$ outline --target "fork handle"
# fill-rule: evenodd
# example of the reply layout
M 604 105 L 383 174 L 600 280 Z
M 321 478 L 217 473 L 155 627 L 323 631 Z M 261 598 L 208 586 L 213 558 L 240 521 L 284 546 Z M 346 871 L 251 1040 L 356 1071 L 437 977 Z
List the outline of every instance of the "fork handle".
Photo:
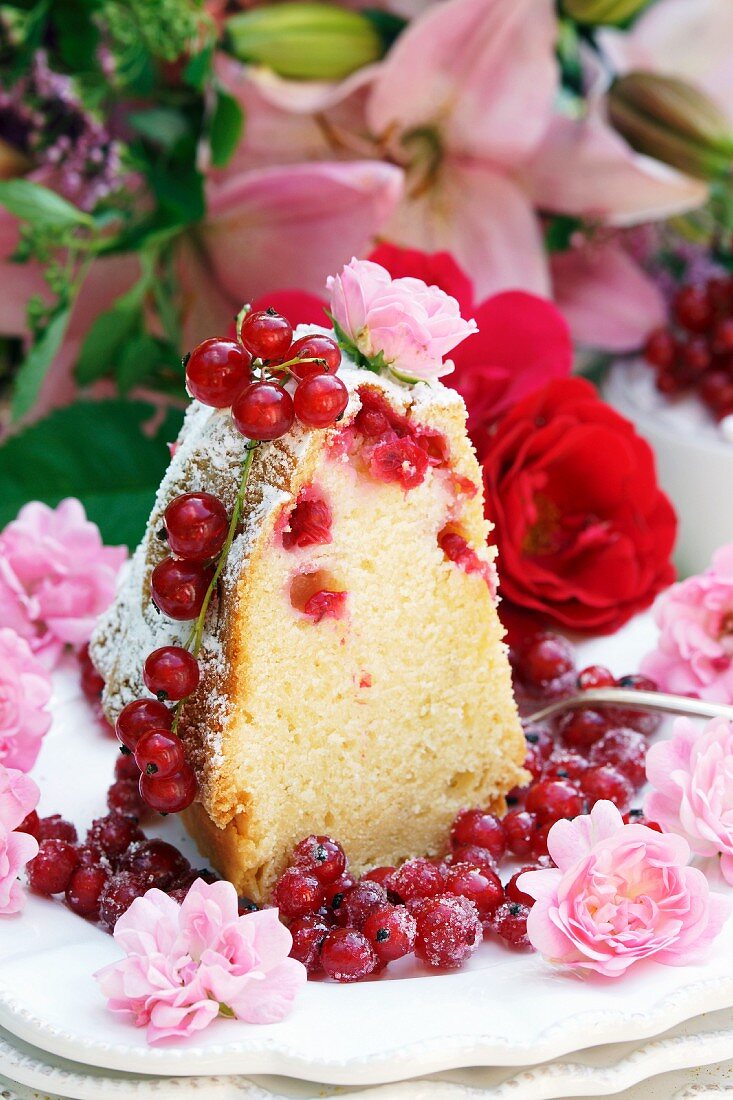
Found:
M 560 699 L 525 717 L 524 722 L 541 722 L 559 713 L 585 706 L 627 705 L 633 709 L 642 710 L 663 711 L 674 714 L 705 718 L 722 717 L 733 722 L 733 705 L 712 702 L 669 693 L 650 691 L 635 691 L 623 688 L 598 688 L 587 690 L 580 694 Z

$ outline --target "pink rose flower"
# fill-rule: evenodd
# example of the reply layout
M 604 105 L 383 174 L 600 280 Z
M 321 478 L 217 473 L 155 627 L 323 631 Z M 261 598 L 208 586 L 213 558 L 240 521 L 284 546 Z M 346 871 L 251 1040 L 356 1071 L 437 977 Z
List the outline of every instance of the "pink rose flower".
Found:
M 77 499 L 69 498 L 53 509 L 40 502 L 26 504 L 15 519 L 0 534 L 0 622 L 25 638 L 47 667 L 54 667 L 66 644 L 79 647 L 88 641 L 97 618 L 108 606 L 114 596 L 117 573 L 126 557 L 125 547 L 104 547 L 97 525 L 87 520 L 83 506 Z
M 722 718 L 714 719 L 700 729 L 688 719 L 681 718 L 675 721 L 671 739 L 656 743 L 649 748 L 646 761 L 647 777 L 654 790 L 646 798 L 645 814 L 664 828 L 681 834 L 687 839 L 693 852 L 702 856 L 721 855 L 721 870 L 727 882 L 733 885 L 733 725 Z
M 548 851 L 558 867 L 524 873 L 518 881 L 519 888 L 536 899 L 528 920 L 528 936 L 533 946 L 551 963 L 584 972 L 593 971 L 607 977 L 620 977 L 634 963 L 650 958 L 669 965 L 682 965 L 702 959 L 730 914 L 730 900 L 712 892 L 702 871 L 686 866 L 691 851 L 683 837 L 659 833 L 643 825 L 624 824 L 620 812 L 610 801 L 600 800 L 588 815 L 557 822 L 548 834 Z
M 428 286 L 423 280 L 411 277 L 393 279 L 385 268 L 371 261 L 352 259 L 339 275 L 329 278 L 327 284 L 330 294 L 330 310 L 342 333 L 366 360 L 389 366 L 395 374 L 410 380 L 438 378 L 451 372 L 454 365 L 443 358 L 468 336 L 477 331 L 476 322 L 462 319 L 458 301 L 436 286 Z
M 39 789 L 33 780 L 22 772 L 14 769 L 9 769 L 0 764 L 0 916 L 14 915 L 21 910 L 25 902 L 25 894 L 18 877 L 21 870 L 38 852 L 38 843 L 32 836 L 14 831 L 37 804 L 39 797 Z
M 0 628 L 0 764 L 27 772 L 36 761 L 43 737 L 51 725 L 51 717 L 46 708 L 52 692 L 50 676 L 39 658 L 33 654 L 27 642 L 10 628 Z
M 207 1026 L 220 1014 L 253 1023 L 274 1023 L 284 1018 L 291 1009 L 296 993 L 307 977 L 302 963 L 288 957 L 293 942 L 289 932 L 281 923 L 274 908 L 240 916 L 235 888 L 228 882 L 207 883 L 197 879 L 180 905 L 159 890 L 153 888 L 135 901 L 115 925 L 114 937 L 126 953 L 125 959 L 105 967 L 95 975 L 112 1011 L 132 1019 L 135 1026 L 147 1028 L 147 1041 L 153 1044 L 172 1037 L 185 1037 Z
M 690 577 L 674 585 L 659 597 L 653 613 L 660 632 L 657 649 L 643 659 L 641 671 L 655 680 L 663 690 L 724 703 L 733 703 L 733 542 L 717 550 L 709 567 L 701 574 Z

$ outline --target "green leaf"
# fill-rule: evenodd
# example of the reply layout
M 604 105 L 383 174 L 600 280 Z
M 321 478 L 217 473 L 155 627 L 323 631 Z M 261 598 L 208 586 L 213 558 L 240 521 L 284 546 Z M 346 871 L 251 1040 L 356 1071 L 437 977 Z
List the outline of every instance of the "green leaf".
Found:
M 76 380 L 82 385 L 87 385 L 100 378 L 113 373 L 116 361 L 124 345 L 142 326 L 142 316 L 141 305 L 142 295 L 129 293 L 117 301 L 113 308 L 99 315 L 92 324 L 84 341 L 75 369 Z M 137 291 L 139 283 L 132 290 Z
M 133 112 L 128 115 L 128 120 L 135 131 L 143 137 L 164 149 L 169 150 L 173 148 L 181 138 L 187 135 L 189 131 L 189 123 L 184 113 L 172 107 L 155 107 L 143 111 Z
M 31 409 L 37 397 L 44 379 L 59 349 L 66 330 L 70 314 L 70 308 L 58 312 L 50 322 L 42 336 L 32 347 L 19 369 L 15 379 L 11 404 L 12 420 L 18 420 Z
M 105 541 L 112 544 L 126 543 L 130 548 L 139 541 L 153 503 L 155 493 L 170 458 L 165 443 L 176 438 L 182 418 L 181 411 L 170 409 L 153 435 L 147 434 L 143 427 L 155 416 L 155 408 L 147 402 L 113 401 L 81 402 L 56 412 L 7 441 L 0 449 L 0 527 L 14 518 L 21 505 L 31 499 L 39 499 L 53 506 L 66 497 L 75 496 L 81 499 L 91 519 L 99 525 Z
M 185 84 L 199 91 L 203 89 L 211 73 L 214 45 L 211 43 L 191 57 L 184 70 L 183 77 Z
M 162 363 L 171 364 L 170 348 L 146 332 L 142 332 L 128 341 L 122 348 L 118 359 L 116 372 L 118 386 L 121 393 L 127 393 L 133 386 L 149 377 Z
M 575 217 L 564 215 L 556 215 L 549 218 L 545 231 L 545 246 L 550 253 L 564 252 L 570 248 L 573 236 L 582 226 L 582 222 Z
M 230 160 L 241 138 L 244 120 L 242 109 L 234 97 L 223 91 L 219 90 L 217 94 L 216 104 L 211 121 L 209 136 L 211 152 L 212 165 L 217 168 L 224 167 Z
M 49 228 L 70 228 L 80 225 L 92 225 L 91 217 L 50 189 L 25 179 L 14 179 L 0 182 L 0 204 L 17 217 L 31 223 L 35 226 L 45 226 Z
M 397 15 L 381 9 L 361 8 L 361 14 L 369 20 L 376 29 L 383 43 L 384 52 L 388 51 L 407 25 L 407 20 Z
M 202 175 L 196 168 L 194 162 L 184 163 L 177 161 L 168 165 L 164 164 L 152 165 L 149 174 L 149 179 L 158 201 L 168 216 L 174 218 L 181 224 L 189 224 L 201 220 L 205 212 L 205 204 Z

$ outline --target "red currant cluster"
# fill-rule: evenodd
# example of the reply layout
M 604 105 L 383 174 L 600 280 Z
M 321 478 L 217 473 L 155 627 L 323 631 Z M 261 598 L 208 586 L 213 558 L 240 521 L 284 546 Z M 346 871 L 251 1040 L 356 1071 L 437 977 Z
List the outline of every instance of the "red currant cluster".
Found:
M 159 839 L 147 839 L 134 818 L 125 813 L 113 812 L 93 821 L 81 844 L 75 826 L 57 815 L 41 818 L 33 810 L 18 829 L 33 836 L 39 841 L 39 853 L 27 866 L 29 885 L 33 891 L 44 896 L 63 895 L 66 905 L 77 915 L 99 923 L 111 933 L 117 920 L 129 907 L 134 899 L 153 887 L 163 890 L 180 902 L 196 878 L 215 879 L 208 871 L 193 869 L 186 858 L 172 845 Z M 122 757 L 115 772 L 120 783 L 129 766 Z
M 672 321 L 668 326 L 654 330 L 647 339 L 644 352 L 647 362 L 655 368 L 657 389 L 670 396 L 694 389 L 717 420 L 733 413 L 733 277 L 710 278 L 705 286 L 685 285 L 676 292 L 672 309 Z
M 555 728 L 528 726 L 526 767 L 533 777 L 529 786 L 509 793 L 510 809 L 502 819 L 480 808 L 461 811 L 452 825 L 448 853 L 439 859 L 416 858 L 398 867 L 376 867 L 357 881 L 348 871 L 345 853 L 335 839 L 310 835 L 296 846 L 290 864 L 276 884 L 273 899 L 293 936 L 292 956 L 302 961 L 311 977 L 325 975 L 340 982 L 360 981 L 410 953 L 431 967 L 459 967 L 471 956 L 485 934 L 494 935 L 511 947 L 528 948 L 527 919 L 534 900 L 516 885 L 521 872 L 550 865 L 546 836 L 555 822 L 586 812 L 598 799 L 611 799 L 631 821 L 645 822 L 640 810 L 628 810 L 634 792 L 644 783 L 647 737 L 657 726 L 657 717 L 630 709 L 608 708 L 602 713 L 589 708 L 566 714 Z M 652 689 L 653 683 L 636 674 L 616 680 L 607 669 L 595 665 L 577 672 L 570 643 L 558 635 L 543 633 L 529 638 L 514 655 L 515 670 L 524 692 L 535 697 L 555 697 L 562 692 L 617 684 L 636 690 Z M 500 866 L 510 860 L 508 873 L 500 877 Z
M 251 440 L 270 441 L 279 438 L 288 432 L 296 419 L 307 428 L 331 427 L 342 415 L 348 402 L 348 389 L 336 374 L 342 357 L 337 342 L 321 334 L 307 335 L 293 342 L 293 329 L 288 320 L 272 309 L 245 313 L 239 326 L 239 341 L 217 338 L 206 340 L 195 348 L 185 362 L 187 386 L 190 394 L 204 404 L 218 408 L 231 408 L 233 421 L 241 433 Z M 284 386 L 291 377 L 297 382 L 293 396 Z

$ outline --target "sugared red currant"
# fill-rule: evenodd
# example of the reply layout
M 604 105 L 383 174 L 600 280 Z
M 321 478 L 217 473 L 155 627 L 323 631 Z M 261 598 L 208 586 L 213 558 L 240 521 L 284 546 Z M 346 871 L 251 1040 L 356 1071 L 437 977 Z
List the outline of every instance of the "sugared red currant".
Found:
M 334 911 L 335 919 L 338 925 L 345 927 L 352 927 L 361 930 L 366 920 L 374 911 L 384 908 L 388 902 L 387 894 L 383 887 L 371 880 L 364 879 L 357 883 L 349 890 L 345 892 L 341 904 Z
M 403 906 L 388 905 L 371 913 L 364 923 L 363 932 L 380 961 L 385 964 L 403 957 L 411 952 L 414 946 L 416 931 L 416 922 L 414 916 Z
M 135 899 L 144 895 L 149 888 L 149 884 L 130 872 L 120 872 L 112 875 L 103 887 L 99 900 L 99 918 L 101 922 L 111 933 L 119 917 L 125 913 Z
M 636 789 L 641 787 L 646 779 L 645 765 L 647 746 L 646 738 L 637 731 L 625 728 L 609 730 L 600 741 L 593 746 L 589 759 L 593 765 L 611 765 L 624 775 Z
M 133 780 L 137 783 L 140 772 L 132 753 L 128 752 L 126 753 L 120 753 L 115 761 L 114 774 L 116 780 Z
M 485 920 L 504 900 L 504 890 L 497 874 L 484 867 L 475 867 L 470 864 L 464 863 L 451 866 L 446 875 L 445 889 L 448 893 L 464 897 L 473 902 L 481 919 Z
M 569 748 L 583 750 L 587 749 L 604 735 L 609 727 L 608 715 L 587 707 L 582 707 L 563 716 L 559 723 L 558 729 L 564 743 Z
M 54 839 L 67 841 L 68 843 L 76 844 L 78 838 L 75 826 L 70 822 L 64 819 L 58 814 L 54 814 L 40 819 L 38 825 L 38 840 Z
M 509 901 L 497 909 L 492 918 L 491 926 L 494 933 L 510 947 L 520 949 L 527 949 L 531 947 L 527 932 L 527 921 L 529 914 L 529 910 L 527 906 L 514 901 Z
M 139 773 L 162 778 L 166 778 L 181 770 L 185 762 L 185 754 L 180 739 L 168 730 L 151 730 L 140 738 L 137 744 L 134 757 Z
M 334 915 L 343 902 L 346 893 L 355 885 L 356 881 L 353 876 L 347 872 L 334 881 L 323 888 L 324 894 L 324 903 L 331 916 Z
M 572 648 L 564 637 L 548 632 L 542 632 L 529 638 L 522 644 L 517 653 L 517 668 L 521 679 L 528 688 L 537 691 L 544 691 L 574 670 L 574 658 Z
M 590 665 L 580 671 L 578 675 L 577 683 L 579 690 L 599 689 L 597 688 L 612 687 L 615 685 L 615 679 L 612 673 L 605 666 L 597 665 Z
M 666 370 L 673 366 L 677 349 L 675 339 L 667 328 L 659 328 L 652 331 L 648 337 L 644 349 L 644 356 L 651 365 L 661 370 Z
M 342 876 L 346 868 L 346 857 L 343 849 L 338 842 L 327 836 L 312 835 L 299 842 L 294 850 L 291 862 L 293 866 L 297 866 L 316 877 L 323 884 L 330 884 Z
M 534 746 L 541 757 L 548 760 L 555 746 L 555 739 L 547 727 L 537 723 L 532 723 L 524 726 L 524 733 L 527 744 Z
M 378 965 L 378 959 L 370 943 L 362 933 L 353 928 L 337 928 L 328 932 L 321 946 L 320 956 L 322 968 L 327 976 L 338 982 L 352 982 L 361 980 L 375 971 Z
M 288 391 L 274 381 L 256 381 L 247 386 L 238 397 L 232 408 L 232 416 L 237 429 L 250 440 L 272 441 L 286 434 L 292 426 L 295 416 L 293 400 Z
M 206 593 L 214 573 L 213 566 L 166 557 L 154 569 L 151 576 L 151 593 L 153 601 L 161 612 L 174 620 L 185 621 L 195 619 L 201 610 Z
M 98 864 L 96 865 L 80 865 L 72 874 L 65 893 L 66 903 L 71 910 L 78 915 L 91 920 L 99 919 L 101 895 L 110 877 L 108 870 Z
M 590 807 L 602 799 L 611 800 L 623 814 L 629 807 L 633 791 L 632 785 L 626 777 L 614 767 L 607 765 L 590 767 L 581 778 L 580 782 L 581 790 L 588 800 Z
M 186 362 L 186 383 L 189 393 L 205 405 L 220 408 L 229 408 L 248 379 L 251 360 L 250 354 L 235 341 L 221 338 L 206 339 L 194 349 Z
M 206 561 L 218 555 L 226 539 L 228 528 L 227 512 L 222 502 L 209 492 L 190 492 L 175 497 L 165 510 L 164 521 L 169 548 L 175 556 L 195 561 Z
M 109 788 L 107 794 L 107 807 L 112 812 L 133 817 L 137 820 L 143 813 L 146 807 L 139 794 L 138 779 L 121 779 L 114 782 Z
M 180 882 L 191 870 L 188 860 L 172 845 L 162 840 L 156 838 L 137 842 L 131 845 L 118 861 L 117 870 L 130 872 L 142 880 L 163 890 Z
M 178 813 L 187 808 L 194 801 L 197 791 L 197 780 L 192 768 L 188 764 L 184 764 L 179 771 L 164 777 L 142 773 L 139 782 L 140 794 L 147 805 L 161 814 Z
M 417 924 L 414 950 L 417 958 L 433 967 L 455 968 L 461 966 L 477 948 L 482 938 L 482 926 L 474 904 L 464 897 L 450 894 L 425 898 L 415 904 L 412 911 Z
M 281 876 L 276 884 L 273 894 L 273 900 L 283 916 L 290 919 L 306 916 L 318 910 L 324 902 L 324 890 L 322 885 L 315 876 L 297 867 L 289 867 Z
M 266 360 L 282 359 L 291 347 L 293 331 L 289 321 L 272 308 L 246 313 L 240 325 L 240 340 L 249 353 L 254 357 Z
M 17 827 L 16 831 L 26 833 L 40 840 L 40 820 L 36 811 L 32 810 Z
M 673 309 L 676 319 L 681 326 L 690 332 L 701 333 L 709 329 L 714 319 L 714 313 L 712 304 L 704 288 L 688 285 L 680 288 L 675 295 L 673 303 Z
M 502 825 L 506 840 L 507 849 L 510 854 L 519 858 L 525 858 L 530 854 L 532 838 L 537 827 L 537 817 L 532 813 L 521 810 L 513 810 L 508 812 L 502 820 Z
M 586 758 L 577 754 L 559 751 L 552 756 L 545 766 L 542 775 L 542 779 L 556 779 L 567 780 L 575 784 L 589 766 Z
M 38 854 L 27 864 L 27 872 L 30 886 L 36 892 L 47 896 L 64 892 L 69 884 L 72 875 L 79 864 L 79 855 L 72 843 L 59 839 L 47 839 L 40 842 Z
M 145 733 L 155 728 L 170 729 L 173 721 L 173 712 L 155 699 L 138 699 L 126 705 L 119 714 L 115 726 L 115 732 L 118 739 L 130 752 L 134 752 L 140 737 Z
M 342 415 L 348 403 L 349 395 L 346 387 L 340 378 L 332 374 L 319 374 L 307 378 L 298 385 L 293 398 L 295 414 L 300 423 L 310 428 L 323 428 L 333 425 Z
M 133 819 L 116 813 L 110 813 L 105 816 L 94 820 L 87 833 L 85 846 L 106 856 L 114 863 L 133 842 L 145 839 L 144 835 Z
M 157 696 L 159 701 L 169 700 L 176 701 L 184 698 L 192 693 L 198 685 L 200 675 L 198 662 L 194 656 L 181 646 L 163 646 L 150 653 L 145 660 L 143 668 L 143 681 L 150 691 Z
M 494 814 L 477 809 L 472 809 L 459 812 L 451 828 L 451 846 L 472 845 L 487 849 L 496 860 L 501 860 L 504 854 L 506 846 L 505 834 L 500 821 Z
M 404 901 L 433 896 L 442 893 L 445 887 L 443 877 L 438 867 L 425 858 L 415 858 L 404 863 L 395 873 L 392 879 L 392 890 Z
M 566 818 L 573 818 L 583 811 L 583 800 L 577 789 L 567 781 L 543 779 L 533 785 L 528 792 L 526 800 L 526 809 L 536 814 L 538 821 L 540 825 Z
M 497 867 L 495 859 L 487 849 L 474 845 L 459 845 L 452 850 L 445 860 L 446 867 L 454 866 L 460 863 L 469 863 L 481 869 L 486 869 L 492 872 L 496 871 Z
M 519 888 L 517 881 L 525 871 L 537 870 L 537 867 L 524 867 L 518 871 L 509 879 L 504 888 L 507 900 L 517 902 L 530 908 L 534 903 L 534 899 L 531 895 L 527 894 Z
M 300 381 L 317 374 L 334 373 L 338 370 L 341 360 L 341 352 L 337 343 L 327 336 L 319 334 L 305 335 L 294 342 L 288 352 L 288 357 L 316 361 L 295 363 L 289 368 L 294 377 Z
M 293 920 L 289 927 L 292 938 L 292 945 L 289 956 L 296 959 L 304 965 L 309 975 L 316 975 L 322 971 L 320 953 L 323 942 L 330 929 L 328 922 L 321 916 L 315 914 L 311 914 Z

